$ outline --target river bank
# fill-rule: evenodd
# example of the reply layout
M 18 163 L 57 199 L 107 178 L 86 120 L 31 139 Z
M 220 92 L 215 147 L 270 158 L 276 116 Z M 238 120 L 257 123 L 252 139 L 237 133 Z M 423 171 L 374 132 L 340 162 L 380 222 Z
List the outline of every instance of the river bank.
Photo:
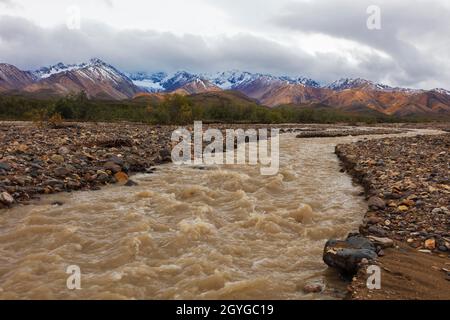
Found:
M 435 136 L 423 136 L 380 139 L 336 146 L 336 153 L 343 163 L 343 167 L 359 183 L 364 187 L 369 207 L 359 231 L 365 235 L 392 238 L 395 243 L 394 248 L 386 249 L 378 260 L 382 270 L 382 283 L 381 290 L 368 290 L 366 284 L 367 275 L 361 270 L 350 287 L 351 297 L 355 299 L 450 299 L 450 293 L 450 178 L 450 134 L 444 134 Z

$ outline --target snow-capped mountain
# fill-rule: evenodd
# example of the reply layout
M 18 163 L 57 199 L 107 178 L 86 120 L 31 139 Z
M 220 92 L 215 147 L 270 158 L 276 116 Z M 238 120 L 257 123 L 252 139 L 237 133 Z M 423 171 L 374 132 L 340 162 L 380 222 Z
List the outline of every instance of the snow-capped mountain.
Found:
M 234 89 L 238 88 L 243 85 L 248 84 L 257 80 L 267 82 L 283 82 L 289 84 L 301 84 L 306 86 L 315 87 L 320 87 L 320 84 L 313 80 L 308 78 L 302 77 L 295 78 L 287 76 L 274 76 L 269 74 L 253 73 L 248 72 L 244 71 L 232 70 L 231 71 L 221 72 L 214 74 L 210 75 L 206 74 L 205 77 L 223 89 Z
M 342 78 L 324 87 L 336 91 L 341 91 L 351 89 L 361 89 L 382 90 L 393 90 L 394 88 L 383 84 L 375 83 L 371 81 L 359 78 Z
M 437 92 L 435 93 L 446 95 L 450 97 L 450 91 L 442 88 L 434 88 L 436 89 L 432 89 L 431 92 Z M 422 89 L 421 91 L 423 91 Z
M 39 79 L 44 79 L 49 77 L 54 74 L 56 74 L 81 68 L 81 65 L 75 65 L 77 64 L 69 65 L 65 65 L 65 64 L 61 62 L 57 64 L 52 66 L 47 67 L 43 67 L 38 70 L 34 71 L 33 74 Z
M 24 90 L 31 92 L 42 92 L 40 91 L 53 92 L 56 94 L 66 94 L 76 92 L 85 91 L 88 97 L 107 99 L 125 99 L 133 97 L 135 94 L 141 91 L 126 75 L 111 65 L 95 57 L 86 63 L 66 65 L 61 62 L 53 66 L 42 68 L 32 73 L 38 80 Z
M 128 75 L 128 76 L 136 86 L 143 89 L 148 92 L 152 93 L 165 91 L 165 89 L 162 84 L 163 84 L 164 80 L 168 77 L 167 73 L 163 72 L 151 73 L 141 72 L 136 73 L 132 73 Z
M 54 75 L 65 73 L 73 71 L 78 71 L 83 70 L 93 72 L 99 76 L 104 78 L 117 79 L 125 78 L 129 80 L 127 76 L 123 73 L 111 65 L 105 62 L 98 58 L 91 58 L 88 62 L 84 62 L 79 64 L 71 64 L 67 65 L 61 62 L 55 65 L 41 68 L 32 73 L 39 79 L 45 79 L 50 77 Z
M 214 73 L 210 74 L 195 74 L 184 71 L 179 71 L 171 75 L 162 72 L 152 73 L 138 73 L 130 74 L 129 77 L 133 80 L 134 84 L 150 92 L 167 91 L 173 91 L 193 81 L 202 81 L 206 86 L 210 86 L 206 83 L 212 84 L 223 90 L 237 90 L 241 87 L 252 83 L 256 81 L 263 82 L 267 84 L 275 83 L 280 84 L 294 84 L 312 87 L 319 88 L 320 84 L 313 80 L 308 78 L 302 77 L 295 78 L 286 76 L 275 76 L 267 74 L 253 73 L 235 70 Z
M 215 91 L 219 89 L 217 86 L 207 79 L 200 75 L 192 74 L 185 71 L 179 71 L 171 75 L 164 72 L 148 73 L 141 72 L 129 74 L 129 77 L 135 85 L 146 91 L 151 93 L 162 92 L 170 92 L 178 90 L 185 90 L 187 94 L 198 93 L 208 91 Z
M 274 75 L 234 70 L 209 74 L 197 74 L 184 71 L 180 71 L 170 74 L 163 72 L 148 73 L 142 72 L 126 74 L 100 59 L 95 58 L 81 64 L 68 64 L 60 63 L 31 72 L 21 70 L 10 64 L 0 63 L 0 92 L 16 92 L 20 91 L 50 95 L 63 95 L 83 91 L 91 98 L 120 100 L 133 98 L 140 93 L 160 93 L 160 99 L 164 94 L 177 93 L 187 95 L 226 90 L 238 91 L 263 105 L 271 107 L 287 104 L 321 103 L 350 110 L 361 110 L 361 106 L 387 114 L 395 114 L 399 115 L 433 113 L 450 113 L 450 91 L 439 88 L 431 90 L 396 88 L 359 78 L 344 78 L 324 86 L 311 79 L 303 77 L 275 76 Z

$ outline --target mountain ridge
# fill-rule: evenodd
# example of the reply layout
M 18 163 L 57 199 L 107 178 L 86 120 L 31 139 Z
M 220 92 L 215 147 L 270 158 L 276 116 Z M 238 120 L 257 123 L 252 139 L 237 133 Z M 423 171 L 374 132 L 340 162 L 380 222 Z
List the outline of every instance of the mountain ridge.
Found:
M 171 74 L 164 72 L 149 73 L 145 72 L 125 73 L 98 58 L 93 58 L 86 62 L 75 64 L 65 64 L 61 62 L 51 66 L 41 68 L 34 71 L 23 71 L 10 64 L 0 63 L 0 92 L 19 91 L 30 93 L 50 92 L 56 95 L 63 95 L 73 92 L 85 91 L 89 98 L 119 100 L 129 99 L 144 93 L 175 93 L 187 95 L 228 90 L 238 91 L 261 104 L 271 107 L 287 104 L 322 103 L 340 108 L 357 109 L 362 105 L 380 113 L 397 115 L 450 113 L 450 91 L 440 88 L 428 90 L 393 87 L 360 78 L 342 78 L 324 86 L 312 79 L 305 77 L 278 76 L 267 74 L 235 70 L 198 74 L 185 71 L 178 71 Z

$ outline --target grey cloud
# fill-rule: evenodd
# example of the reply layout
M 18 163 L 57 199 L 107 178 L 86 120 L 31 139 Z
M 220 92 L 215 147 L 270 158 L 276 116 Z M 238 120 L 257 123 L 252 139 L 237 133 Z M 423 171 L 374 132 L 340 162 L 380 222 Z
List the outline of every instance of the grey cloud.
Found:
M 113 8 L 114 7 L 114 3 L 113 0 L 103 0 L 103 1 L 107 7 L 108 6 L 109 8 Z
M 4 5 L 4 6 L 12 8 L 12 7 L 16 7 L 18 5 L 11 0 L 0 0 L 0 5 Z
M 443 57 L 436 54 L 442 46 L 449 46 L 450 40 L 446 35 L 450 34 L 450 9 L 438 1 L 384 1 L 362 0 L 358 1 L 344 0 L 337 2 L 322 0 L 291 4 L 285 7 L 284 11 L 272 19 L 276 25 L 295 31 L 311 33 L 320 33 L 343 39 L 351 40 L 384 52 L 392 58 L 397 68 L 393 70 L 384 70 L 389 73 L 385 75 L 380 73 L 377 78 L 389 78 L 391 82 L 397 83 L 401 85 L 414 85 L 430 83 L 441 83 L 448 86 L 450 82 L 450 60 L 447 58 L 444 66 L 438 62 Z M 368 15 L 366 11 L 369 5 L 377 4 L 381 10 L 382 30 L 369 30 L 366 26 Z M 371 67 L 367 64 L 374 62 L 363 61 L 361 65 L 361 76 L 368 76 L 362 71 Z
M 71 63 L 85 61 L 92 57 L 99 57 L 125 71 L 174 71 L 182 69 L 193 72 L 210 72 L 234 69 L 298 76 L 307 76 L 326 84 L 341 77 L 362 77 L 377 81 L 386 81 L 408 86 L 434 86 L 450 87 L 450 76 L 446 69 L 450 65 L 447 56 L 442 54 L 448 47 L 448 43 L 437 56 L 441 59 L 425 59 L 421 51 L 403 39 L 401 44 L 395 43 L 405 30 L 399 29 L 385 41 L 381 35 L 373 35 L 374 43 L 364 38 L 365 30 L 351 32 L 353 24 L 347 21 L 341 27 L 333 20 L 334 14 L 330 13 L 317 24 L 313 18 L 308 18 L 309 14 L 314 14 L 314 7 L 306 7 L 304 12 L 300 13 L 291 7 L 291 13 L 283 14 L 284 21 L 276 20 L 284 28 L 315 33 L 325 33 L 338 38 L 347 38 L 387 52 L 393 58 L 385 58 L 376 53 L 357 50 L 351 52 L 352 62 L 344 54 L 330 53 L 319 53 L 314 55 L 292 46 L 282 45 L 266 38 L 245 33 L 232 36 L 223 36 L 205 37 L 198 35 L 187 34 L 182 36 L 167 32 L 132 30 L 117 30 L 107 25 L 91 21 L 83 21 L 81 30 L 69 30 L 64 26 L 49 28 L 42 28 L 25 19 L 7 16 L 0 16 L 0 62 L 8 62 L 24 69 L 32 69 L 60 62 Z M 427 44 L 431 36 L 421 31 L 422 43 Z M 293 17 L 306 18 L 301 23 Z M 445 67 L 435 67 L 439 63 L 444 63 Z M 347 20 L 344 15 L 340 19 Z
M 61 61 L 67 63 L 84 61 L 94 56 L 99 57 L 126 71 L 172 71 L 183 69 L 194 72 L 208 72 L 232 69 L 241 69 L 256 72 L 267 72 L 280 74 L 308 76 L 323 82 L 335 80 L 344 70 L 357 72 L 345 59 L 332 55 L 314 56 L 303 51 L 284 46 L 263 38 L 247 34 L 241 34 L 234 36 L 220 36 L 209 38 L 193 35 L 178 36 L 173 34 L 138 30 L 118 31 L 108 26 L 90 21 L 84 21 L 81 30 L 69 30 L 62 26 L 50 29 L 41 28 L 24 19 L 2 16 L 0 20 L 0 56 L 2 61 L 14 64 L 25 69 L 32 69 Z

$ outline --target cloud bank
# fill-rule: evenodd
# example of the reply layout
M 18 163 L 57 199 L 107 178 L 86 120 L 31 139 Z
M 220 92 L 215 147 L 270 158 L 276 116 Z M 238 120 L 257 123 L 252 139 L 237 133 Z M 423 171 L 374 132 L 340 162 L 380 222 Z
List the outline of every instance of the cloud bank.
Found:
M 381 30 L 369 30 L 366 26 L 367 15 L 366 10 L 373 1 L 328 0 L 302 1 L 267 2 L 273 5 L 259 9 L 253 0 L 240 7 L 239 1 L 210 1 L 226 17 L 231 17 L 229 21 L 238 32 L 210 34 L 135 29 L 124 26 L 115 26 L 92 19 L 83 19 L 81 30 L 70 30 L 63 24 L 43 27 L 31 19 L 17 15 L 0 15 L 0 61 L 10 63 L 24 69 L 33 69 L 58 62 L 71 63 L 85 61 L 92 57 L 99 57 L 127 72 L 146 71 L 174 71 L 182 69 L 193 72 L 211 72 L 232 69 L 310 77 L 323 83 L 327 83 L 341 77 L 360 77 L 393 85 L 426 88 L 441 87 L 450 88 L 450 36 L 450 7 L 444 1 L 377 1 L 381 11 Z M 13 6 L 17 4 L 9 0 L 0 0 L 0 6 Z M 106 1 L 112 11 L 119 2 Z M 255 13 L 249 20 L 244 18 L 252 9 Z

